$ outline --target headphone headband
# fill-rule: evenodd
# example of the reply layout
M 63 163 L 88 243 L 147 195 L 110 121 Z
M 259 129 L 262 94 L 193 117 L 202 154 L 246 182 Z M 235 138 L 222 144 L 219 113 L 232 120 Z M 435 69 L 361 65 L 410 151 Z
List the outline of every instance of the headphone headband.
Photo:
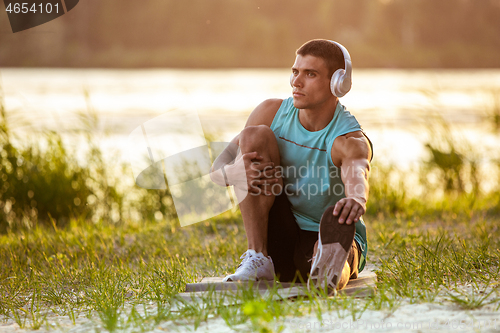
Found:
M 331 79 L 330 86 L 332 93 L 337 97 L 342 97 L 350 91 L 352 83 L 351 76 L 352 78 L 352 64 L 349 52 L 347 50 L 344 46 L 337 42 L 331 40 L 329 41 L 338 46 L 343 53 L 345 65 L 345 69 L 339 69 L 334 72 Z

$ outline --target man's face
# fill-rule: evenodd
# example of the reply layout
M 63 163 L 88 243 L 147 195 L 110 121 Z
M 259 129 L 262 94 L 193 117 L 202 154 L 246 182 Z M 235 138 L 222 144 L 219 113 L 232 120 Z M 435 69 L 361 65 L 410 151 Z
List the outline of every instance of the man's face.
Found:
M 332 98 L 333 98 L 330 88 L 330 79 L 326 62 L 321 58 L 310 55 L 297 55 L 295 62 L 292 68 L 292 78 L 291 82 L 293 87 L 293 94 L 294 106 L 299 109 L 313 109 L 321 106 Z

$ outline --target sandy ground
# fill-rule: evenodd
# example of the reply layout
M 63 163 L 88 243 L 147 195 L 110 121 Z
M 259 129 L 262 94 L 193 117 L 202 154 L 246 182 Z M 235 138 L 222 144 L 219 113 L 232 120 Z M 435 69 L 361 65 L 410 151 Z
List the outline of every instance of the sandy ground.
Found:
M 243 332 L 255 332 L 262 328 L 267 328 L 269 332 L 282 332 L 286 333 L 295 332 L 500 332 L 500 286 L 498 282 L 493 282 L 480 293 L 473 294 L 476 289 L 470 284 L 460 286 L 451 292 L 442 290 L 432 303 L 412 303 L 401 298 L 392 310 L 361 310 L 361 299 L 354 314 L 352 310 L 344 310 L 324 312 L 320 319 L 315 312 L 299 317 L 290 317 L 282 318 L 276 322 L 266 322 L 262 321 L 257 323 L 248 322 L 237 326 L 229 327 L 222 318 L 210 318 L 206 321 L 200 323 L 195 331 L 193 319 L 180 322 L 164 321 L 152 327 L 152 323 L 142 327 L 132 322 L 128 322 L 132 308 L 131 304 L 125 306 L 121 320 L 121 327 L 126 327 L 114 331 L 123 333 L 142 332 L 204 332 L 208 333 Z M 36 332 L 64 332 L 73 333 L 96 332 L 107 332 L 99 318 L 95 313 L 89 317 L 82 313 L 78 314 L 74 323 L 66 316 L 58 316 L 52 313 L 47 315 L 46 320 Z M 33 332 L 31 320 L 26 320 L 24 330 L 12 319 L 0 316 L 0 333 L 23 332 Z M 482 307 L 472 310 L 464 310 L 451 300 L 451 295 L 464 299 L 479 300 L 489 295 L 482 303 Z M 157 311 L 156 305 L 152 303 L 145 308 L 141 305 L 134 307 L 141 316 L 146 312 L 153 316 Z M 196 302 L 202 303 L 199 297 L 185 297 L 189 304 Z M 182 302 L 173 306 L 172 310 L 177 312 L 182 306 Z M 376 266 L 369 265 L 367 270 L 373 271 Z M 232 301 L 223 302 L 229 305 Z M 290 294 L 282 294 L 284 298 Z M 284 291 L 292 289 L 279 289 Z
M 314 314 L 298 317 L 289 317 L 279 322 L 263 323 L 266 327 L 276 332 L 281 328 L 283 332 L 406 332 L 410 331 L 415 332 L 500 332 L 500 312 L 498 312 L 498 301 L 475 310 L 463 310 L 443 297 L 439 301 L 432 303 L 411 304 L 403 302 L 392 312 L 385 310 L 378 311 L 366 310 L 362 314 L 358 313 L 354 320 L 350 311 L 324 313 L 321 320 Z M 98 317 L 89 318 L 83 317 L 77 318 L 75 326 L 67 316 L 50 316 L 37 332 L 97 332 L 106 331 L 99 323 Z M 231 328 L 220 318 L 213 318 L 201 323 L 195 332 L 253 332 L 257 328 L 250 322 Z M 117 330 L 117 332 L 156 332 L 175 331 L 180 332 L 195 331 L 193 322 L 175 323 L 165 321 L 154 327 L 145 328 L 129 325 L 124 329 Z M 30 320 L 26 321 L 26 328 L 22 329 L 11 319 L 3 318 L 0 324 L 0 332 L 32 332 Z

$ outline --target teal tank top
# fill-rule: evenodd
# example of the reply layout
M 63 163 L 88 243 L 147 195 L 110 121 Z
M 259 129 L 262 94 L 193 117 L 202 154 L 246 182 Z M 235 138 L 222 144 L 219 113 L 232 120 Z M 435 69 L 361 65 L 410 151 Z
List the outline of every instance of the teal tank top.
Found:
M 279 147 L 281 163 L 283 170 L 284 190 L 291 204 L 293 214 L 300 228 L 304 230 L 318 232 L 320 219 L 325 209 L 345 197 L 344 185 L 341 179 L 341 169 L 335 166 L 331 157 L 331 151 L 334 140 L 339 136 L 352 132 L 362 130 L 354 116 L 338 102 L 333 119 L 326 127 L 318 131 L 311 132 L 304 128 L 299 120 L 299 110 L 293 106 L 293 98 L 291 97 L 283 101 L 271 125 L 271 129 L 275 134 Z M 362 219 L 355 224 L 356 228 L 355 238 L 361 249 L 362 255 L 359 262 L 359 270 L 363 270 L 366 260 L 367 250 L 366 227 Z

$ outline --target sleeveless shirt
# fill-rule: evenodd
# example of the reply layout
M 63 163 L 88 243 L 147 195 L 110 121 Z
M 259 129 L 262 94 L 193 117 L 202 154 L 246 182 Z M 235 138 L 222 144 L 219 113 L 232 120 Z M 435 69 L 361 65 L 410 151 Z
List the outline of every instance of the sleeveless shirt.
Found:
M 299 109 L 294 107 L 292 97 L 283 101 L 271 125 L 271 129 L 275 134 L 278 144 L 283 174 L 284 190 L 291 204 L 293 214 L 300 228 L 304 230 L 318 232 L 320 219 L 325 209 L 345 197 L 344 185 L 341 178 L 341 172 L 355 172 L 349 168 L 337 168 L 332 161 L 331 152 L 334 140 L 339 136 L 352 132 L 362 130 L 354 116 L 338 102 L 333 118 L 326 127 L 318 131 L 307 131 L 299 121 Z M 359 271 L 364 268 L 367 251 L 366 226 L 361 218 L 355 225 L 356 229 L 355 239 L 359 245 L 362 255 L 359 261 Z

